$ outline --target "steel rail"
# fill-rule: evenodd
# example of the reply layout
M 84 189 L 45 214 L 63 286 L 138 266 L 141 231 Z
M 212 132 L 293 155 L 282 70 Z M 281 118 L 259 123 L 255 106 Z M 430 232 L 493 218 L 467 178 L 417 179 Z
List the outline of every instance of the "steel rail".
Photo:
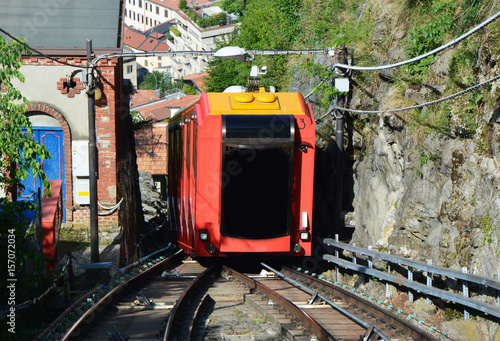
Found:
M 392 323 L 396 327 L 408 332 L 408 335 L 416 341 L 437 341 L 438 339 L 427 333 L 423 329 L 417 328 L 412 324 L 391 312 L 380 307 L 374 304 L 369 301 L 363 300 L 360 301 L 359 297 L 352 293 L 341 288 L 336 287 L 332 284 L 316 278 L 291 269 L 286 269 L 282 272 L 299 276 L 305 280 L 309 284 L 311 284 L 327 292 L 331 292 L 333 290 L 343 296 L 342 298 L 346 300 L 348 303 L 355 304 L 363 304 L 365 308 L 375 315 L 382 318 L 388 322 Z
M 284 308 L 297 318 L 320 340 L 336 340 L 329 332 L 322 327 L 309 315 L 287 299 L 273 290 L 258 281 L 248 277 L 234 270 L 224 266 L 223 270 L 237 280 L 243 283 L 252 289 L 258 291 L 267 297 L 277 302 L 280 306 Z
M 323 295 L 318 293 L 315 291 L 283 274 L 269 266 L 263 263 L 260 263 L 265 267 L 286 281 L 295 285 L 308 292 L 313 295 L 317 295 L 319 297 L 325 302 L 331 306 L 335 309 L 349 318 L 367 329 L 372 327 L 371 325 L 357 316 L 351 313 L 345 309 L 341 307 Z M 374 332 L 381 338 L 386 341 L 392 341 L 377 328 L 373 328 L 373 332 Z
M 177 321 L 178 316 L 177 316 L 182 309 L 183 308 L 191 303 L 189 299 L 193 292 L 205 283 L 206 279 L 217 272 L 218 266 L 214 265 L 209 268 L 205 270 L 202 274 L 192 281 L 182 294 L 176 303 L 171 311 L 168 319 L 167 324 L 163 338 L 163 341 L 168 341 L 172 339 L 172 335 L 174 326 Z
M 137 275 L 122 283 L 111 290 L 95 304 L 84 313 L 66 332 L 61 338 L 60 341 L 70 340 L 75 332 L 84 325 L 84 323 L 94 317 L 95 313 L 100 311 L 102 307 L 113 299 L 113 296 L 119 293 L 127 286 L 145 277 L 154 271 L 160 269 L 164 266 L 175 260 L 182 252 L 180 249 L 179 251 L 169 257 L 162 260 L 151 266 L 144 271 Z

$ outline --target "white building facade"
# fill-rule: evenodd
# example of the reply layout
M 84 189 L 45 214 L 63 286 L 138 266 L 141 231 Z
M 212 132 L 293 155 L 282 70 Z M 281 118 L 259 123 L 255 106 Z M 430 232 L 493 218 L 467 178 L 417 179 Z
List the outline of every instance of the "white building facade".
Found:
M 125 16 L 124 20 L 125 24 L 142 31 L 148 30 L 166 21 L 173 21 L 176 30 L 171 32 L 169 40 L 166 41 L 171 51 L 211 51 L 215 49 L 217 41 L 226 40 L 235 29 L 234 25 L 229 23 L 223 26 L 214 26 L 206 28 L 201 28 L 178 8 L 179 0 L 126 0 L 125 5 Z M 170 73 L 175 78 L 179 78 L 192 74 L 204 72 L 208 64 L 208 56 L 202 55 L 196 57 L 186 56 L 164 57 L 171 59 L 167 65 L 171 65 Z M 206 0 L 197 0 L 195 5 L 205 8 L 211 8 L 211 2 Z M 204 17 L 209 13 L 220 13 L 221 9 L 214 11 L 204 11 Z
M 149 29 L 163 22 L 175 19 L 174 13 L 178 10 L 178 1 L 172 0 L 157 1 L 145 0 L 126 0 L 125 7 L 125 14 L 124 21 L 127 26 L 130 26 L 142 31 Z

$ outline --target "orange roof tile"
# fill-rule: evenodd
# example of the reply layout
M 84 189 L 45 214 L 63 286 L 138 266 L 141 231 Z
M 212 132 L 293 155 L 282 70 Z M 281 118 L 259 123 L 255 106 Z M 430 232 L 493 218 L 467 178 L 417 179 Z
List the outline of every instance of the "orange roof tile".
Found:
M 189 80 L 196 84 L 196 85 L 203 93 L 205 90 L 205 88 L 203 84 L 203 78 L 209 77 L 207 72 L 202 72 L 204 73 L 200 73 L 188 75 L 183 77 L 184 80 Z
M 157 39 L 163 38 L 164 36 L 158 32 L 152 32 L 150 35 L 150 37 Z
M 131 47 L 136 48 L 144 41 L 144 36 L 139 31 L 128 26 L 124 26 L 124 32 L 123 43 Z
M 152 36 L 148 36 L 141 32 L 131 27 L 125 26 L 124 31 L 123 43 L 128 46 L 138 50 L 149 52 L 163 52 L 168 51 L 169 47 L 165 41 L 156 38 Z
M 151 105 L 147 105 L 140 108 L 133 109 L 136 111 L 144 118 L 147 119 L 151 118 L 156 121 L 161 121 L 166 119 L 170 117 L 171 111 L 169 107 L 165 106 L 165 101 L 158 101 L 160 102 L 151 103 Z
M 179 99 L 175 99 L 164 102 L 164 105 L 168 107 L 182 108 L 186 107 L 191 104 L 197 100 L 201 97 L 201 93 L 196 95 L 188 95 L 184 96 Z
M 180 0 L 151 0 L 151 2 L 155 3 L 168 8 L 176 10 L 179 9 L 179 4 Z
M 154 90 L 137 90 L 132 96 L 130 103 L 130 107 L 133 108 L 150 102 L 159 100 L 159 97 Z
M 138 112 L 142 117 L 146 119 L 151 118 L 156 121 L 161 121 L 170 118 L 171 114 L 171 108 L 183 108 L 188 106 L 201 97 L 201 93 L 197 95 L 190 95 L 184 96 L 180 98 L 167 101 L 162 100 L 138 107 L 132 108 L 132 110 Z

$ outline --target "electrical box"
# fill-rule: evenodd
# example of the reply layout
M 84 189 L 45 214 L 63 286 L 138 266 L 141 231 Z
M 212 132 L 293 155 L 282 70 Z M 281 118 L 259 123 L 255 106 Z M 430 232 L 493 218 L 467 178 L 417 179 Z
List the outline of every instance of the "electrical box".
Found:
M 90 205 L 89 188 L 89 142 L 86 140 L 76 140 L 72 142 L 72 157 L 73 179 L 73 189 L 74 203 L 78 205 Z
M 349 80 L 348 78 L 336 77 L 335 80 L 335 87 L 338 91 L 343 92 L 349 92 Z
M 78 140 L 72 142 L 72 154 L 73 158 L 72 162 L 73 170 L 73 176 L 82 177 L 89 177 L 89 145 L 88 141 L 84 140 Z
M 73 191 L 74 193 L 74 200 L 75 204 L 80 205 L 88 205 L 90 204 L 90 200 L 89 191 L 90 193 L 89 184 L 89 178 L 75 178 L 73 183 L 74 187 Z

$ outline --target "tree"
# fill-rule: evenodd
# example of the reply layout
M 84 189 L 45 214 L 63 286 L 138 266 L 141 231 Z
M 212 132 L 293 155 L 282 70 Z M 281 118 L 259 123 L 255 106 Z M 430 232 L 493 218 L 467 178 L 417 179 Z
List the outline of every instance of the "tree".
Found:
M 241 17 L 244 13 L 246 4 L 246 0 L 225 0 L 219 4 L 226 12 L 236 14 Z
M 223 6 L 243 5 L 244 14 L 240 19 L 241 24 L 238 35 L 233 36 L 228 45 L 241 47 L 247 49 L 291 49 L 300 32 L 300 22 L 299 11 L 303 1 L 289 0 L 256 0 L 244 2 L 226 0 Z M 268 66 L 268 73 L 261 80 L 261 85 L 265 87 L 274 86 L 280 91 L 280 86 L 287 71 L 287 56 L 256 56 L 252 63 L 238 63 L 234 60 L 215 59 L 209 63 L 208 71 L 209 78 L 205 79 L 205 85 L 208 91 L 221 92 L 227 87 L 233 85 L 246 86 L 251 66 Z
M 0 189 L 10 193 L 14 194 L 21 181 L 25 180 L 30 174 L 41 179 L 45 188 L 49 190 L 49 183 L 40 163 L 51 156 L 46 149 L 30 137 L 33 133 L 30 121 L 25 115 L 27 100 L 22 95 L 20 91 L 14 87 L 13 82 L 17 81 L 24 82 L 24 77 L 19 70 L 22 65 L 22 53 L 27 54 L 29 50 L 26 46 L 14 41 L 7 41 L 0 35 L 0 80 L 3 89 L 0 93 Z M 27 134 L 22 132 L 26 128 Z
M 17 201 L 13 200 L 21 181 L 25 180 L 28 176 L 35 176 L 42 180 L 45 190 L 49 189 L 47 178 L 43 171 L 41 161 L 50 157 L 47 150 L 30 137 L 33 133 L 30 121 L 25 115 L 27 101 L 14 85 L 25 80 L 20 70 L 22 63 L 22 54 L 28 54 L 29 50 L 27 46 L 13 40 L 7 41 L 0 35 L 0 81 L 1 85 L 0 96 L 0 188 L 1 192 L 14 194 L 12 198 L 0 196 L 0 250 L 9 250 L 8 269 L 16 269 L 8 275 L 14 274 L 23 280 L 16 283 L 16 304 L 37 297 L 48 288 L 50 273 L 45 271 L 41 250 L 35 245 L 41 245 L 37 229 L 30 228 L 27 213 L 35 208 L 35 203 L 30 201 Z M 13 336 L 5 327 L 0 332 L 0 339 L 33 339 L 36 335 L 36 329 L 40 314 L 40 308 L 16 311 L 17 321 L 16 326 L 21 332 Z M 5 288 L 8 284 L 7 275 L 0 277 L 0 285 Z M 8 294 L 5 290 L 0 293 L 0 300 L 6 303 Z M 7 269 L 7 256 L 4 263 Z M 13 245 L 16 249 L 11 253 Z M 10 255 L 16 255 L 13 260 Z M 15 244 L 10 243 L 15 240 Z
M 188 84 L 184 84 L 183 88 L 182 89 L 183 92 L 188 95 L 194 95 L 198 94 L 198 91 L 194 88 Z
M 160 98 L 164 93 L 165 91 L 173 89 L 183 89 L 184 84 L 182 79 L 173 79 L 169 72 L 152 71 L 154 72 L 150 73 L 145 77 L 143 82 L 139 85 L 139 89 L 144 90 L 156 90 L 158 89 L 160 93 Z
M 247 63 L 239 63 L 235 60 L 229 59 L 221 59 L 215 58 L 210 61 L 207 71 L 209 77 L 203 79 L 207 92 L 223 92 L 227 87 L 239 85 L 240 86 L 246 86 L 249 73 L 250 67 Z
M 163 81 L 164 82 L 162 73 L 158 71 L 152 71 L 154 72 L 150 73 L 146 76 L 145 77 L 143 82 L 139 85 L 139 89 L 144 90 L 154 90 L 158 89 L 163 86 L 162 85 Z
M 179 5 L 178 4 L 179 9 L 184 10 L 187 6 L 187 0 L 180 0 Z

